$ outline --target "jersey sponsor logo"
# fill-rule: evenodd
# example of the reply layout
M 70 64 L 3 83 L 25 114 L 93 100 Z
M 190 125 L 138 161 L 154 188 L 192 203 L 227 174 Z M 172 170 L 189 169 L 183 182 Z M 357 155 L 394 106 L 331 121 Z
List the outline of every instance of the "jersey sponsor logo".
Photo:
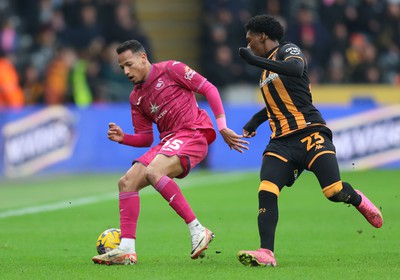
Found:
M 159 106 L 156 104 L 152 104 L 150 101 L 150 109 L 152 114 L 155 113 L 157 113 L 159 109 Z
M 299 55 L 301 53 L 299 48 L 297 47 L 290 47 L 286 49 L 285 52 L 288 52 L 292 55 Z
M 162 117 L 166 115 L 168 111 L 166 110 L 162 111 L 155 119 L 156 124 Z
M 261 88 L 265 85 L 270 83 L 275 79 L 279 77 L 279 75 L 275 73 L 271 73 L 267 78 L 262 81 L 260 79 L 260 88 Z
M 192 80 L 193 76 L 197 73 L 194 70 L 188 67 L 185 68 L 185 73 L 184 78 L 188 80 Z
M 160 78 L 161 79 L 158 79 L 155 89 L 156 90 L 161 90 L 165 85 L 164 81 Z

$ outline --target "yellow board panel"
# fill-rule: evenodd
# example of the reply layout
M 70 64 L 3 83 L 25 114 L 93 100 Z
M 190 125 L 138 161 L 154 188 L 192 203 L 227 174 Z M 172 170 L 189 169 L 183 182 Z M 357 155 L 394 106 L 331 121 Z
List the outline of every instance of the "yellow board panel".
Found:
M 363 100 L 372 100 L 379 104 L 386 105 L 400 103 L 400 86 L 384 85 L 320 85 L 312 87 L 312 94 L 314 103 L 322 104 L 326 103 L 331 104 L 347 104 L 352 103 L 354 99 Z

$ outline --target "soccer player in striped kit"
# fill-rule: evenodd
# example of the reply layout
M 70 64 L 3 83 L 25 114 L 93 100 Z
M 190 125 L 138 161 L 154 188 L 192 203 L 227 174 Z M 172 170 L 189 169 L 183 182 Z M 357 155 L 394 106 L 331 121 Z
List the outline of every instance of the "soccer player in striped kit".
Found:
M 292 185 L 304 169 L 311 171 L 315 174 L 326 198 L 333 202 L 343 202 L 354 206 L 367 220 L 371 225 L 377 228 L 381 227 L 383 223 L 382 215 L 377 207 L 362 193 L 354 189 L 347 181 L 342 183 L 332 138 L 332 132 L 326 125 L 325 121 L 318 110 L 313 106 L 307 69 L 307 61 L 299 47 L 294 44 L 281 41 L 285 32 L 277 19 L 268 15 L 259 15 L 250 19 L 245 26 L 248 46 L 239 49 L 240 56 L 249 64 L 262 69 L 260 87 L 266 106 L 259 112 L 244 126 L 243 133 L 245 137 L 255 137 L 257 127 L 262 123 L 268 120 L 272 131 L 271 138 L 263 154 L 263 160 L 260 173 L 260 184 L 258 192 L 259 203 L 258 224 L 260 240 L 260 248 L 254 251 L 246 250 L 238 252 L 238 259 L 242 264 L 250 266 L 277 266 L 274 254 L 275 231 L 278 220 L 278 198 L 283 187 Z
M 212 231 L 204 227 L 199 221 L 173 178 L 184 178 L 198 164 L 205 158 L 209 146 L 217 137 L 210 118 L 206 111 L 199 108 L 195 98 L 195 92 L 205 96 L 215 116 L 218 129 L 224 140 L 230 148 L 241 152 L 247 148 L 248 142 L 242 139 L 242 135 L 237 134 L 227 127 L 223 105 L 217 88 L 201 75 L 182 62 L 170 60 L 157 63 L 150 63 L 147 57 L 146 52 L 141 43 L 135 40 L 131 40 L 123 43 L 117 47 L 118 62 L 125 75 L 134 84 L 134 88 L 130 95 L 131 112 L 134 134 L 126 134 L 116 123 L 109 123 L 108 138 L 113 141 L 135 147 L 149 147 L 153 142 L 153 122 L 160 133 L 160 142 L 134 161 L 132 166 L 118 182 L 119 190 L 119 197 L 121 240 L 119 247 L 105 254 L 99 255 L 92 258 L 93 262 L 100 264 L 134 264 L 138 261 L 135 247 L 137 222 L 140 210 L 140 200 L 139 191 L 149 185 L 154 187 L 185 222 L 188 226 L 191 235 L 192 243 L 191 259 L 201 258 L 214 236 Z

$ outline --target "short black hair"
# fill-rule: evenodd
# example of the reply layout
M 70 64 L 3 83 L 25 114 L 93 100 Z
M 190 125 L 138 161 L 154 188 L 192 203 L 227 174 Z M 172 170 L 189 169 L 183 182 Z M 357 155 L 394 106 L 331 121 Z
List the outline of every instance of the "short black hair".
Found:
M 256 33 L 264 33 L 273 40 L 277 40 L 279 41 L 283 38 L 284 34 L 284 28 L 276 18 L 268 15 L 258 15 L 249 19 L 249 21 L 245 24 L 245 28 L 247 32 L 248 31 Z
M 131 50 L 132 52 L 133 53 L 142 52 L 146 53 L 145 49 L 141 43 L 139 41 L 135 40 L 129 40 L 120 44 L 116 49 L 117 54 L 120 54 L 128 50 Z

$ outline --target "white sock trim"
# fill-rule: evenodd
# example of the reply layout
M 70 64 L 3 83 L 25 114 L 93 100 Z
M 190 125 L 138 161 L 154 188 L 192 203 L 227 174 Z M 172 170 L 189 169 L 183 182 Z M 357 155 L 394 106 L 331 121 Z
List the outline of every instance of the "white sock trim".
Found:
M 191 235 L 198 234 L 196 233 L 200 232 L 204 230 L 204 228 L 201 224 L 197 219 L 193 220 L 192 222 L 188 223 L 188 227 Z
M 135 239 L 129 238 L 123 238 L 122 237 L 121 242 L 118 248 L 129 253 L 135 253 Z

